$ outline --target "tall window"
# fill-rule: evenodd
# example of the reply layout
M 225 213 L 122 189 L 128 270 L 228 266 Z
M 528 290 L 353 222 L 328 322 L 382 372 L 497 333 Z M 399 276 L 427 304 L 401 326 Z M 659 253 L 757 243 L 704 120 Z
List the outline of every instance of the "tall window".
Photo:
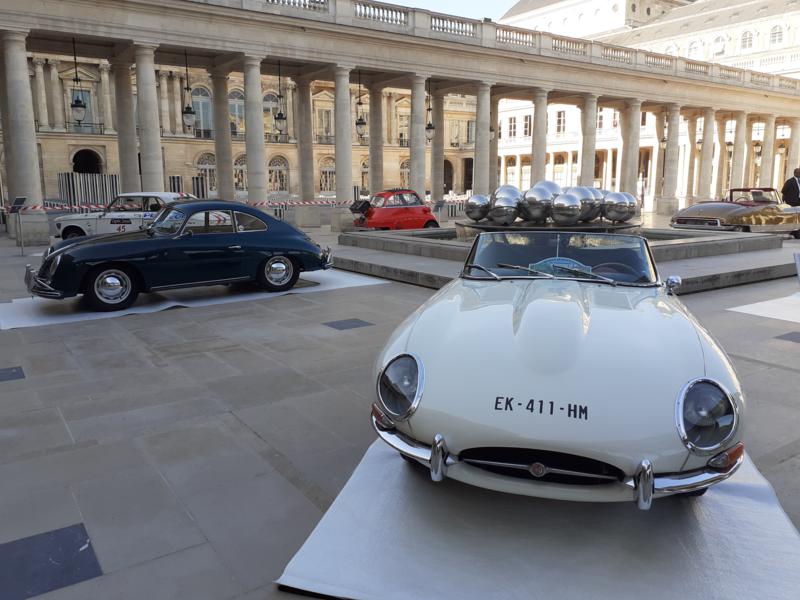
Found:
M 749 31 L 745 31 L 741 37 L 741 49 L 745 50 L 747 49 L 751 49 L 753 45 L 753 34 Z
M 398 116 L 399 124 L 399 129 L 398 127 L 400 145 L 404 147 L 409 147 L 410 131 L 409 125 L 410 121 L 410 114 L 401 114 Z
M 361 164 L 361 190 L 365 192 L 369 192 L 369 159 L 364 159 Z
M 783 43 L 783 31 L 780 26 L 776 25 L 771 29 L 770 34 L 770 45 L 779 45 Z
M 271 92 L 263 95 L 263 108 L 265 132 L 268 134 L 275 134 L 279 133 L 275 125 L 275 118 L 279 111 L 279 100 L 277 95 Z
M 602 109 L 598 107 L 597 113 L 596 129 L 602 130 L 604 125 L 604 114 Z
M 269 178 L 268 188 L 270 192 L 289 192 L 289 165 L 287 159 L 281 156 L 276 156 L 269 160 L 268 171 L 268 180 Z
M 647 112 L 643 111 L 641 112 L 640 125 L 643 127 L 647 125 Z
M 246 155 L 242 154 L 234 160 L 234 177 L 235 189 L 241 191 L 247 190 L 247 164 Z
M 695 41 L 690 43 L 687 54 L 688 58 L 692 59 L 696 59 L 700 58 L 701 51 L 701 47 L 699 42 Z
M 316 110 L 317 117 L 316 121 L 318 142 L 331 144 L 334 140 L 333 127 L 333 111 L 329 108 L 320 108 Z
M 402 188 L 408 188 L 410 185 L 410 159 L 406 159 L 401 163 L 400 168 L 400 174 L 401 184 L 400 184 Z
M 715 38 L 713 46 L 713 52 L 714 56 L 723 56 L 725 53 L 725 40 L 723 36 L 719 36 Z
M 516 117 L 510 117 L 509 120 L 509 138 L 516 138 L 517 136 L 517 121 Z
M 203 153 L 198 158 L 196 163 L 197 175 L 203 179 L 205 183 L 205 189 L 208 191 L 213 191 L 217 189 L 216 172 L 216 159 L 214 153 Z
M 561 134 L 565 133 L 566 125 L 566 111 L 558 111 L 556 117 L 556 133 Z
M 472 120 L 467 122 L 467 144 L 474 144 L 476 137 L 476 121 Z
M 240 90 L 235 90 L 229 93 L 229 109 L 231 133 L 234 135 L 243 134 L 245 131 L 245 102 L 244 95 Z
M 208 90 L 202 87 L 198 87 L 193 89 L 191 93 L 192 99 L 192 105 L 196 114 L 195 131 L 196 137 L 206 138 L 210 138 L 213 127 L 211 94 Z
M 524 118 L 523 129 L 523 133 L 524 137 L 531 137 L 532 133 L 532 115 L 525 115 Z
M 325 192 L 335 191 L 336 187 L 335 168 L 335 159 L 332 157 L 324 157 L 320 163 L 320 191 Z

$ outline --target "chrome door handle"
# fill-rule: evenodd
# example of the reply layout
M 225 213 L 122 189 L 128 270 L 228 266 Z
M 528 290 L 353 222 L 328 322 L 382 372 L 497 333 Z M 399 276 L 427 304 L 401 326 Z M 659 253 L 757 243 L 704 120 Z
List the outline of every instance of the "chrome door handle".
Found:
M 239 245 L 235 245 L 233 246 L 229 246 L 228 249 L 233 250 L 241 250 L 242 248 L 243 247 Z

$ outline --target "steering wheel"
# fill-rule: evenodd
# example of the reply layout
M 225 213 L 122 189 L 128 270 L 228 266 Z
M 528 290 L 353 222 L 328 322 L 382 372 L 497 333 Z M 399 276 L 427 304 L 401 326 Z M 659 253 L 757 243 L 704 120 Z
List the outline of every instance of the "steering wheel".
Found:
M 734 202 L 738 202 L 742 201 L 747 202 L 751 201 L 751 199 L 747 197 L 743 196 L 740 197 L 735 199 Z
M 636 271 L 634 268 L 626 264 L 618 262 L 609 262 L 603 263 L 597 265 L 592 268 L 592 272 L 596 272 L 604 268 L 610 268 L 616 272 L 626 272 L 631 275 L 637 278 L 641 276 L 641 273 Z

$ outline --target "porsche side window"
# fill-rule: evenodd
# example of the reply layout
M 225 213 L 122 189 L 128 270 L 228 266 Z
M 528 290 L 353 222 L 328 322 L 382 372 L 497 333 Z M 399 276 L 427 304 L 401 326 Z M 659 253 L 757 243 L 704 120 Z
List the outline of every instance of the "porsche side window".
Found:
M 185 231 L 192 231 L 193 234 L 209 234 L 230 233 L 234 233 L 232 216 L 230 211 L 211 210 L 195 213 L 189 217 L 185 226 Z
M 267 226 L 265 222 L 255 216 L 245 213 L 236 211 L 235 214 L 237 231 L 240 232 L 263 231 L 267 230 Z

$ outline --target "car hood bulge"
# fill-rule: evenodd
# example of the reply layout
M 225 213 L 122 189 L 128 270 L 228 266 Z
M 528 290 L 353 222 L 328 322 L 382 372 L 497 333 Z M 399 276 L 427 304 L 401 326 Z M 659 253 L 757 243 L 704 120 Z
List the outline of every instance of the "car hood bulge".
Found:
M 650 449 L 671 453 L 676 465 L 687 456 L 675 428 L 675 399 L 688 380 L 704 375 L 703 354 L 694 322 L 682 306 L 655 288 L 636 288 L 562 280 L 508 280 L 496 283 L 459 280 L 434 298 L 420 314 L 408 338 L 407 350 L 420 356 L 425 369 L 425 387 L 422 401 L 410 424 L 419 439 L 429 439 L 446 426 L 448 443 L 454 448 L 522 445 L 557 450 L 583 446 L 585 454 L 613 460 L 617 464 L 640 460 Z
M 677 213 L 676 217 L 695 217 L 722 218 L 743 212 L 753 211 L 752 207 L 744 206 L 731 202 L 703 202 L 684 208 Z

